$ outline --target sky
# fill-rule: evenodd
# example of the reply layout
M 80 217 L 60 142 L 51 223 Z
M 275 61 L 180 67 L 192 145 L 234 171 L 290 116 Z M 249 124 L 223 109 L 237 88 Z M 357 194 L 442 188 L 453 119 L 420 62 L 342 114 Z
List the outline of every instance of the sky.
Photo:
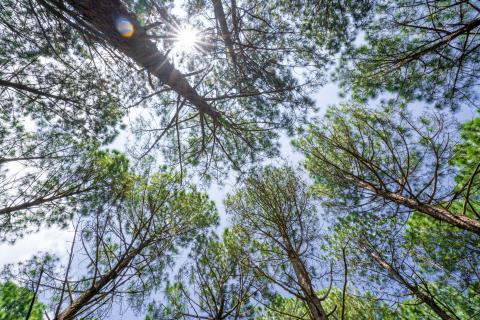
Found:
M 17 263 L 23 261 L 40 252 L 48 252 L 62 258 L 65 262 L 73 235 L 73 227 L 62 229 L 58 227 L 51 227 L 49 228 L 42 228 L 40 231 L 25 235 L 24 237 L 13 244 L 4 243 L 0 243 L 0 269 L 5 265 L 11 263 Z M 235 187 L 235 177 L 231 176 L 223 182 L 223 186 L 214 182 L 208 189 L 207 192 L 210 197 L 216 204 L 221 216 L 221 228 L 228 226 L 228 220 L 224 211 L 223 202 L 225 195 L 232 191 Z M 339 96 L 339 89 L 337 85 L 333 83 L 328 83 L 317 90 L 313 97 L 320 112 L 324 111 L 327 106 L 337 104 L 342 100 Z M 294 166 L 301 165 L 303 160 L 303 156 L 292 148 L 290 138 L 283 134 L 280 139 L 281 147 L 281 157 L 289 164 Z M 458 120 L 462 122 L 472 119 L 477 115 L 475 111 L 470 109 L 465 109 L 456 114 Z M 122 150 L 127 141 L 128 132 L 124 131 L 119 136 L 110 147 Z M 415 110 L 423 110 L 423 105 L 419 103 L 411 106 Z M 131 319 L 135 317 L 130 314 L 126 314 L 120 319 Z M 116 320 L 121 318 L 114 317 Z
M 7 264 L 13 263 L 14 264 L 25 260 L 40 252 L 48 252 L 58 257 L 66 263 L 68 254 L 73 236 L 73 225 L 63 230 L 56 226 L 48 228 L 43 228 L 39 231 L 28 234 L 13 244 L 4 243 L 0 243 L 0 270 Z M 212 183 L 206 192 L 215 203 L 220 214 L 220 230 L 228 226 L 228 218 L 225 213 L 223 203 L 224 197 L 235 188 L 235 177 L 231 176 L 224 180 L 222 184 Z M 317 90 L 313 96 L 320 114 L 325 111 L 328 106 L 337 104 L 342 100 L 339 96 L 339 90 L 337 85 L 333 83 L 328 83 Z M 301 166 L 303 159 L 303 155 L 296 151 L 291 144 L 291 138 L 283 134 L 280 139 L 281 151 L 280 149 L 281 157 L 287 164 L 294 166 Z M 126 320 L 141 319 L 133 312 L 127 311 L 123 311 L 121 316 L 114 310 L 110 319 L 121 320 Z M 461 122 L 470 120 L 476 116 L 476 111 L 469 109 L 464 109 L 456 114 L 457 119 Z M 116 148 L 121 150 L 127 141 L 126 140 L 127 133 L 120 134 L 110 147 Z M 424 106 L 420 103 L 416 103 L 411 106 L 411 110 L 423 110 Z M 179 255 L 180 261 L 187 253 Z

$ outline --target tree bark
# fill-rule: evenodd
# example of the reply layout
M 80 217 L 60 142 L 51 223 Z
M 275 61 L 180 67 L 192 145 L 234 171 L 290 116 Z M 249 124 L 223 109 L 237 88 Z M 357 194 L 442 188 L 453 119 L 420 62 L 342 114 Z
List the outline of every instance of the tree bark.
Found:
M 376 187 L 371 184 L 355 179 L 355 184 L 364 189 L 368 190 L 385 199 L 407 207 L 422 213 L 426 214 L 435 219 L 449 224 L 464 230 L 470 231 L 480 235 L 480 222 L 465 215 L 456 215 L 445 209 L 440 207 L 422 203 L 414 199 L 405 197 L 397 193 L 386 191 Z
M 298 255 L 291 245 L 290 241 L 284 238 L 284 243 L 287 250 L 288 258 L 293 268 L 299 285 L 302 291 L 313 320 L 327 320 L 327 315 L 322 305 L 320 300 L 316 294 L 313 287 L 310 277 L 307 271 L 303 262 Z
M 229 31 L 223 7 L 221 0 L 212 0 L 214 8 L 215 17 L 218 22 L 220 26 L 222 38 L 224 39 L 224 42 L 227 49 L 228 54 L 232 60 L 234 66 L 235 68 L 237 63 L 236 60 L 236 56 L 234 51 L 233 42 L 230 31 Z

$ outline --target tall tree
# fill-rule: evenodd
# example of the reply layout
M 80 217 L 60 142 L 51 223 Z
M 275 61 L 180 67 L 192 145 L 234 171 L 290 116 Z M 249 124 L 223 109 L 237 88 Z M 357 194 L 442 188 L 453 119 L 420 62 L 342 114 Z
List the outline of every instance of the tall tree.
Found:
M 38 9 L 33 1 L 3 1 L 0 7 L 0 90 L 2 98 L 0 102 L 0 239 L 15 240 L 16 236 L 23 234 L 42 223 L 47 224 L 55 223 L 64 224 L 71 215 L 70 206 L 75 206 L 79 199 L 97 190 L 123 184 L 120 180 L 127 161 L 125 157 L 115 152 L 100 151 L 102 144 L 110 143 L 117 133 L 117 126 L 123 114 L 118 87 L 111 77 L 111 70 L 90 59 L 89 52 L 74 45 L 75 34 L 66 29 L 63 24 L 52 21 L 46 23 L 44 11 Z
M 377 213 L 361 213 L 353 209 L 335 225 L 332 235 L 333 240 L 330 248 L 342 245 L 348 240 L 349 246 L 347 260 L 350 267 L 350 283 L 358 289 L 366 288 L 377 297 L 400 307 L 401 313 L 410 314 L 412 318 L 427 316 L 437 319 L 459 319 L 472 316 L 479 310 L 467 307 L 469 299 L 477 295 L 478 283 L 474 277 L 478 272 L 478 265 L 465 268 L 466 254 L 471 253 L 470 261 L 478 260 L 478 253 L 464 245 L 466 241 L 473 240 L 478 243 L 477 235 L 447 225 L 443 225 L 427 216 L 418 214 L 417 218 L 431 221 L 430 225 L 424 226 L 416 218 L 404 217 L 393 207 L 380 208 L 385 214 L 385 219 L 378 219 Z M 459 251 L 454 254 L 448 246 L 456 240 Z M 461 283 L 460 275 L 469 276 L 472 281 Z M 416 300 L 421 307 L 407 307 Z M 427 237 L 423 228 L 427 228 L 431 236 Z M 447 239 L 440 239 L 447 234 L 451 236 Z
M 178 175 L 167 173 L 153 173 L 149 176 L 141 176 L 133 177 L 129 188 L 122 197 L 105 194 L 87 204 L 84 212 L 87 216 L 78 220 L 67 263 L 63 267 L 57 262 L 47 263 L 43 260 L 37 260 L 25 265 L 14 276 L 22 283 L 36 282 L 43 294 L 52 298 L 50 307 L 54 319 L 73 319 L 77 317 L 87 318 L 96 315 L 102 317 L 109 312 L 114 304 L 124 298 L 129 298 L 131 308 L 142 308 L 144 299 L 160 285 L 165 278 L 165 269 L 172 261 L 172 256 L 181 248 L 209 229 L 217 220 L 217 215 L 213 205 L 205 195 L 190 187 L 181 184 Z M 46 270 L 40 280 L 36 277 L 30 277 L 31 269 Z
M 365 294 L 356 293 L 347 296 L 349 301 L 347 310 L 343 319 L 338 310 L 332 315 L 333 319 L 385 320 L 406 319 L 412 320 L 433 319 L 437 320 L 441 319 L 426 306 L 418 303 L 415 299 L 404 299 L 401 304 L 392 307 L 390 301 L 386 301 L 370 292 L 363 293 Z M 278 295 L 272 303 L 258 310 L 254 319 L 259 320 L 292 320 L 305 319 L 306 310 L 302 302 L 295 298 L 285 297 Z M 449 287 L 439 288 L 434 288 L 432 284 L 432 289 L 439 293 L 441 299 L 450 300 L 450 304 L 453 305 L 458 313 L 460 319 L 469 319 L 475 317 L 475 312 L 469 310 L 476 308 L 472 305 L 477 303 L 478 295 L 472 294 L 467 297 L 471 300 L 463 299 L 458 299 L 458 293 Z M 331 293 L 326 301 L 326 305 L 339 305 L 343 299 L 339 289 L 333 288 Z
M 81 201 L 86 201 L 97 193 L 109 192 L 114 193 L 121 193 L 128 176 L 128 161 L 124 155 L 118 152 L 99 150 L 98 144 L 85 142 L 80 144 L 71 141 L 68 134 L 32 134 L 25 132 L 0 141 L 0 148 L 3 152 L 3 156 L 0 160 L 0 188 L 2 192 L 0 198 L 0 235 L 2 239 L 15 240 L 16 236 L 21 235 L 42 225 L 60 224 L 64 226 L 71 218 Z
M 383 284 L 378 290 L 394 298 L 400 304 L 403 298 L 398 296 L 398 292 L 404 292 L 425 305 L 427 309 L 409 309 L 412 314 L 428 315 L 442 319 L 457 319 L 466 314 L 473 315 L 477 311 L 464 308 L 465 302 L 475 294 L 477 286 L 478 232 L 475 226 L 479 223 L 475 214 L 477 206 L 476 200 L 477 170 L 474 135 L 466 133 L 461 135 L 466 140 L 461 144 L 456 144 L 455 125 L 444 115 L 430 113 L 415 117 L 408 114 L 405 110 L 388 107 L 378 110 L 372 110 L 355 105 L 329 109 L 321 127 L 312 127 L 308 136 L 297 142 L 297 146 L 307 155 L 306 167 L 315 179 L 315 191 L 322 197 L 328 210 L 337 214 L 339 230 L 334 231 L 341 245 L 347 242 L 351 245 L 349 261 L 353 268 L 372 290 L 379 280 Z M 449 219 L 448 216 L 468 222 L 466 226 Z M 475 130 L 471 122 L 464 126 L 470 133 Z M 435 210 L 445 212 L 446 216 L 433 214 Z M 448 288 L 445 292 L 438 289 L 443 287 Z
M 326 23 L 311 12 L 323 12 L 323 7 L 311 2 L 290 4 L 289 2 L 239 1 L 228 3 L 224 1 L 186 2 L 189 23 L 200 30 L 201 39 L 196 42 L 197 51 L 186 54 L 175 53 L 175 39 L 185 28 L 186 21 L 174 16 L 167 7 L 154 1 L 41 1 L 26 0 L 19 3 L 20 9 L 11 12 L 7 26 L 15 32 L 24 33 L 13 26 L 12 19 L 24 19 L 29 13 L 38 30 L 46 30 L 44 43 L 52 43 L 58 33 L 69 37 L 58 37 L 59 46 L 71 56 L 64 56 L 49 46 L 45 48 L 51 59 L 68 62 L 80 55 L 84 68 L 102 65 L 102 71 L 93 73 L 101 81 L 114 81 L 118 91 L 110 92 L 122 106 L 143 106 L 147 108 L 134 130 L 140 140 L 133 152 L 141 158 L 159 148 L 171 162 L 183 168 L 187 163 L 199 165 L 208 173 L 210 168 L 221 170 L 227 162 L 236 169 L 241 169 L 243 164 L 262 155 L 272 156 L 279 147 L 274 141 L 279 133 L 274 129 L 285 128 L 292 134 L 297 124 L 294 120 L 305 116 L 305 110 L 313 104 L 307 95 L 311 85 L 321 82 L 321 74 L 342 42 L 335 34 L 352 34 L 355 24 L 351 20 L 359 20 L 369 8 L 369 0 L 355 5 L 348 1 L 333 1 L 326 10 L 329 17 L 342 16 L 341 23 L 332 18 Z M 322 27 L 325 37 L 319 34 L 312 40 L 305 24 L 306 19 Z M 293 73 L 301 68 L 308 70 L 300 78 Z M 22 11 L 23 7 L 32 8 L 33 14 L 29 11 Z
M 56 128 L 65 132 L 71 132 L 77 140 L 86 137 L 95 138 L 99 141 L 111 141 L 115 133 L 115 127 L 119 122 L 124 111 L 120 103 L 121 92 L 112 78 L 112 71 L 97 61 L 91 60 L 87 48 L 75 44 L 77 35 L 59 21 L 47 21 L 45 10 L 41 10 L 33 1 L 8 1 L 0 3 L 0 89 L 2 93 L 0 127 L 2 131 L 13 123 L 23 125 L 27 122 L 31 130 L 38 128 Z
M 127 68 L 135 66 L 145 70 L 143 80 L 145 86 L 150 82 L 151 86 L 156 87 L 150 97 L 154 97 L 160 93 L 164 93 L 160 100 L 163 111 L 156 107 L 152 114 L 158 113 L 154 128 L 149 128 L 148 133 L 153 135 L 142 150 L 137 150 L 137 156 L 142 157 L 151 151 L 167 133 L 175 139 L 166 139 L 179 145 L 168 148 L 166 153 L 181 163 L 198 163 L 201 159 L 206 166 L 227 160 L 239 168 L 238 162 L 246 158 L 242 155 L 250 149 L 259 150 L 274 146 L 265 138 L 276 135 L 272 132 L 263 138 L 261 133 L 268 132 L 268 127 L 277 127 L 272 122 L 278 115 L 265 116 L 260 107 L 256 107 L 258 115 L 253 112 L 244 112 L 237 108 L 232 108 L 232 104 L 221 104 L 222 110 L 218 109 L 216 96 L 209 96 L 212 90 L 202 85 L 209 82 L 203 79 L 207 74 L 198 74 L 192 84 L 183 73 L 168 60 L 167 53 L 169 48 L 157 48 L 163 42 L 154 35 L 147 33 L 150 27 L 142 25 L 142 21 L 149 19 L 144 6 L 136 7 L 136 11 L 132 10 L 131 4 L 118 1 L 101 2 L 93 1 L 76 2 L 40 1 L 39 5 L 51 20 L 63 21 L 69 28 L 74 30 L 87 40 L 86 45 L 94 47 L 102 46 L 107 53 L 114 50 L 115 60 L 128 59 Z M 157 26 L 163 23 L 164 8 L 157 9 L 154 5 L 149 11 L 157 20 L 152 23 Z M 125 23 L 133 32 L 127 36 L 122 35 L 117 28 L 121 23 Z M 151 80 L 151 75 L 157 79 L 157 86 Z M 144 97 L 138 95 L 135 100 L 144 101 Z M 170 108 L 165 109 L 162 104 L 169 104 Z M 212 155 L 206 159 L 201 156 L 205 154 Z M 222 95 L 229 95 L 226 91 Z M 170 33 L 170 37 L 176 36 Z M 210 60 L 208 66 L 212 65 Z
M 260 281 L 253 271 L 241 262 L 242 257 L 228 243 L 228 231 L 222 242 L 217 239 L 203 239 L 194 246 L 189 257 L 189 262 L 181 268 L 174 282 L 168 285 L 165 303 L 153 309 L 148 319 L 213 319 L 217 320 L 230 319 L 246 319 L 252 317 L 256 306 L 255 299 L 266 285 Z
M 376 208 L 393 205 L 401 207 L 403 211 L 414 210 L 461 229 L 480 234 L 480 223 L 477 218 L 456 210 L 451 204 L 461 197 L 466 201 L 472 197 L 468 187 L 468 181 L 458 186 L 451 183 L 455 176 L 455 168 L 448 164 L 454 155 L 455 138 L 451 121 L 441 114 L 427 114 L 417 117 L 410 116 L 405 110 L 389 107 L 377 111 L 356 105 L 330 109 L 323 122 L 319 127 L 312 126 L 309 134 L 297 142 L 297 147 L 307 155 L 306 166 L 316 181 L 318 191 L 328 204 L 339 207 L 377 211 Z M 474 167 L 473 178 L 478 175 Z
M 319 254 L 316 250 L 320 243 L 321 236 L 318 232 L 318 217 L 314 202 L 308 190 L 306 183 L 296 176 L 291 168 L 276 168 L 268 167 L 248 176 L 242 188 L 226 200 L 227 211 L 232 217 L 239 247 L 248 260 L 249 265 L 274 285 L 298 298 L 306 304 L 312 319 L 327 319 L 329 311 L 325 310 L 323 302 L 328 295 L 329 291 L 325 292 L 323 296 L 318 296 L 316 287 L 330 275 L 330 282 L 332 275 L 328 268 L 321 273 L 316 273 L 320 259 Z

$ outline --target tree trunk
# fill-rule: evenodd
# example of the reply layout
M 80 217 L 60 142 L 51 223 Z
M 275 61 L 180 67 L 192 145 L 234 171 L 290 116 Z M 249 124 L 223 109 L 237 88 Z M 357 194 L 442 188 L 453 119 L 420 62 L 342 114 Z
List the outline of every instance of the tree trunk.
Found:
M 236 56 L 234 51 L 233 42 L 231 35 L 231 33 L 228 28 L 222 2 L 221 0 L 213 0 L 214 11 L 215 17 L 219 24 L 224 42 L 227 49 L 227 53 L 230 57 L 235 68 L 237 63 L 236 60 Z
M 437 220 L 445 222 L 461 229 L 473 232 L 480 235 L 480 222 L 463 215 L 456 215 L 445 209 L 440 207 L 422 203 L 414 199 L 408 198 L 396 193 L 386 191 L 378 188 L 368 183 L 356 179 L 355 182 L 359 187 L 372 191 L 377 195 L 387 200 L 389 200 L 417 211 L 428 215 Z
M 147 246 L 148 242 L 145 242 L 128 254 L 123 257 L 112 269 L 112 270 L 103 276 L 97 281 L 88 289 L 79 296 L 67 307 L 57 316 L 55 320 L 66 320 L 73 319 L 78 312 L 84 307 L 105 287 L 117 278 L 119 274 L 127 268 L 135 257 Z
M 291 264 L 293 268 L 299 285 L 302 291 L 311 315 L 313 320 L 327 320 L 327 315 L 322 305 L 320 300 L 316 294 L 312 285 L 310 277 L 307 271 L 303 262 L 298 255 L 291 245 L 290 241 L 284 237 L 284 243 L 287 250 L 288 257 Z

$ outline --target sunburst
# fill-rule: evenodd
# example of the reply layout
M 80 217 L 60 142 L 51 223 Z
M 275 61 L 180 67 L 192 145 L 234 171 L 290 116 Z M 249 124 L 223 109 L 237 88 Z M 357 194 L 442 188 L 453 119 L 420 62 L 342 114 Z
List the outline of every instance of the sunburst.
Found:
M 174 45 L 173 50 L 179 53 L 192 53 L 197 50 L 200 42 L 200 39 L 198 30 L 189 25 L 184 25 L 179 27 L 175 30 L 173 40 L 174 38 Z

